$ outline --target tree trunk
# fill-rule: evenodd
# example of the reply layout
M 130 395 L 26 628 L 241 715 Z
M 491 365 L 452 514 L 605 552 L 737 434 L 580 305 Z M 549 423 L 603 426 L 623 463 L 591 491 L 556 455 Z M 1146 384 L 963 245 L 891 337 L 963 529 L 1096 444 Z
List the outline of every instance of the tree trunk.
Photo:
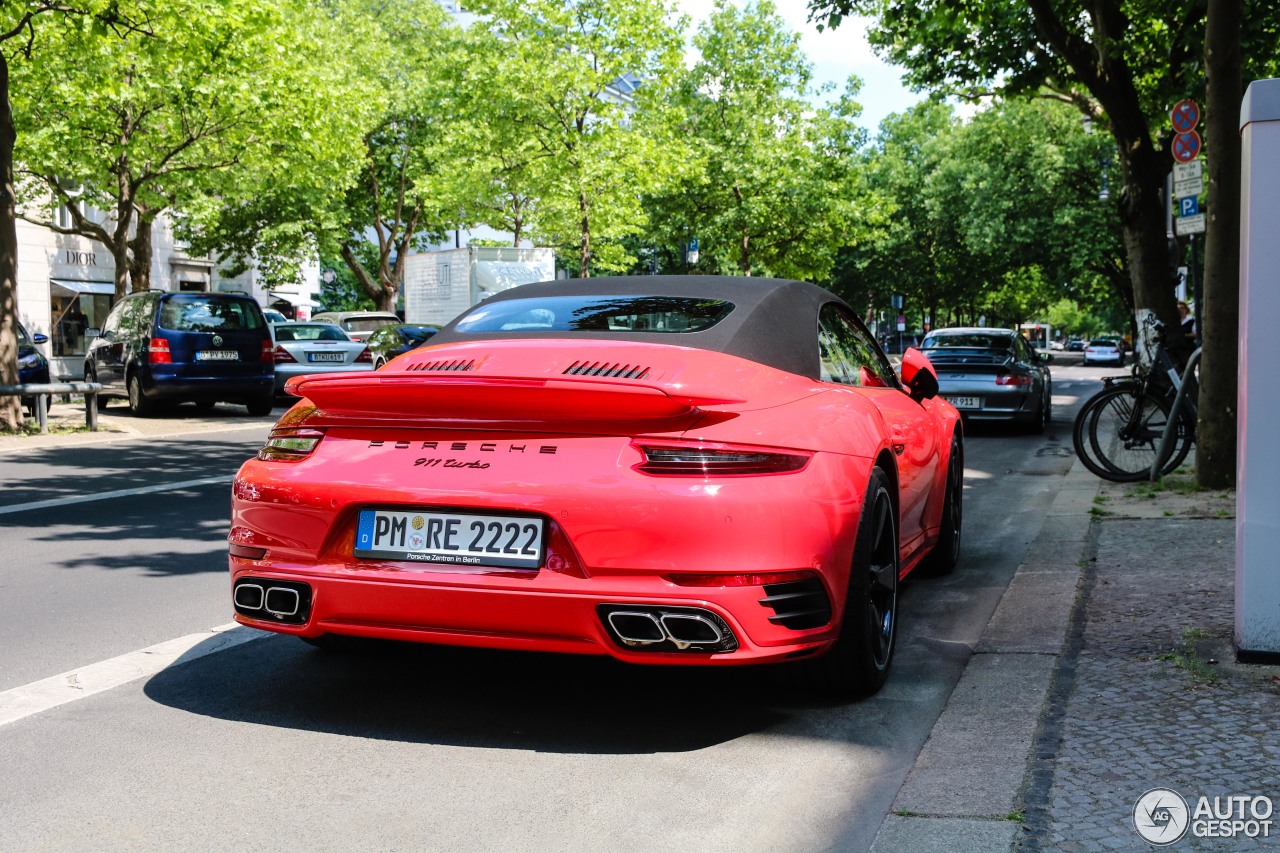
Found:
M 370 298 L 374 300 L 380 311 L 384 300 L 385 292 L 379 280 L 375 279 L 363 266 L 354 252 L 349 242 L 344 241 L 340 246 L 340 254 L 360 286 Z
M 1209 200 L 1207 218 L 1200 335 L 1203 342 L 1196 448 L 1196 477 L 1202 487 L 1218 489 L 1236 484 L 1239 304 L 1241 155 L 1238 122 L 1243 85 L 1241 44 L 1242 0 L 1209 0 L 1206 25 L 1205 62 L 1207 77 L 1205 125 Z
M 751 277 L 750 234 L 744 231 L 741 238 L 739 249 L 739 270 L 742 276 Z
M 18 384 L 17 292 L 17 241 L 13 157 L 16 135 L 9 97 L 9 72 L 6 55 L 0 51 L 0 192 L 4 193 L 0 201 L 0 385 Z M 19 396 L 0 396 L 0 424 L 11 430 L 22 426 L 23 420 Z
M 1118 133 L 1117 141 L 1129 154 L 1121 159 L 1124 172 L 1124 193 L 1119 206 L 1126 257 L 1133 289 L 1133 304 L 1136 332 L 1135 347 L 1139 356 L 1145 356 L 1154 345 L 1149 327 L 1143 322 L 1152 313 L 1170 330 L 1177 330 L 1180 322 L 1173 293 L 1171 258 L 1166 232 L 1166 201 L 1163 194 L 1168 165 L 1164 156 L 1152 147 L 1144 128 L 1143 135 L 1126 138 Z M 1176 334 L 1169 338 L 1173 344 Z
M 153 256 L 153 223 L 159 211 L 147 211 L 138 217 L 135 236 L 128 243 L 128 263 L 130 279 L 130 287 L 133 292 L 145 291 L 151 287 L 150 275 Z

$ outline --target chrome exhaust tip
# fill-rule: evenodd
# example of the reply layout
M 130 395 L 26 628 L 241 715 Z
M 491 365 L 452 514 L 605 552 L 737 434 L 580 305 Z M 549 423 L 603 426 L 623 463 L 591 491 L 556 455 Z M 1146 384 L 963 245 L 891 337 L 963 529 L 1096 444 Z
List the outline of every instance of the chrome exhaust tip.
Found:
M 659 619 L 668 639 L 682 651 L 692 646 L 718 646 L 723 642 L 724 636 L 719 626 L 710 619 L 699 613 L 663 613 Z
M 607 614 L 607 620 L 617 637 L 627 644 L 645 646 L 663 642 L 667 638 L 658 619 L 654 614 L 648 612 L 615 610 Z
M 283 618 L 297 615 L 300 607 L 300 596 L 297 590 L 285 587 L 270 586 L 266 589 L 264 609 L 274 616 Z
M 236 613 L 253 620 L 296 625 L 306 624 L 311 614 L 313 592 L 309 584 L 304 582 L 281 580 L 257 576 L 241 578 L 233 587 L 233 602 Z
M 249 583 L 241 583 L 235 588 L 233 600 L 236 607 L 245 610 L 261 610 L 265 601 L 265 591 L 260 585 Z
M 648 652 L 725 653 L 739 649 L 739 642 L 726 621 L 714 612 L 704 608 L 637 604 L 600 604 L 598 613 L 609 635 L 615 643 L 625 648 Z

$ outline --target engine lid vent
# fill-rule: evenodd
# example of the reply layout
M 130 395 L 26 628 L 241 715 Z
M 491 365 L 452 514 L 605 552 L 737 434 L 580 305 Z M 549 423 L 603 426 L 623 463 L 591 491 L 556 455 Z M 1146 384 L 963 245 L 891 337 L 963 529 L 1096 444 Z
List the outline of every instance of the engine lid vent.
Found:
M 641 379 L 648 375 L 650 368 L 636 365 L 584 360 L 585 361 L 576 361 L 569 367 L 563 371 L 563 375 L 578 375 L 601 376 L 613 378 Z
M 411 371 L 456 372 L 473 370 L 476 363 L 474 359 L 443 359 L 411 366 L 405 369 Z

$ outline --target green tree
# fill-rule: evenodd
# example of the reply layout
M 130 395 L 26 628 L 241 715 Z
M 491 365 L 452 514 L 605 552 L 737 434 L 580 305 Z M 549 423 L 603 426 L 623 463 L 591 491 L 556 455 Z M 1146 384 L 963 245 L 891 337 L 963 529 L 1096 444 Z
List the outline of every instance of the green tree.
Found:
M 87 0 L 74 6 L 55 0 L 21 0 L 0 6 L 0 192 L 4 196 L 0 201 L 0 385 L 12 385 L 18 382 L 17 295 L 17 182 L 15 177 L 14 160 L 18 131 L 12 102 L 14 61 L 31 62 L 37 46 L 45 39 L 48 26 L 70 19 L 85 19 L 99 38 L 118 38 L 147 34 L 149 7 L 143 3 L 136 4 L 117 0 Z M 16 429 L 23 421 L 18 397 L 0 397 L 0 421 L 7 429 Z
M 58 232 L 86 236 L 105 244 L 115 260 L 116 297 L 150 286 L 153 222 L 167 210 L 195 216 L 210 197 L 228 198 L 257 189 L 247 177 L 289 171 L 299 162 L 327 163 L 350 126 L 340 116 L 318 124 L 313 119 L 335 107 L 306 64 L 282 53 L 277 46 L 308 41 L 311 6 L 254 0 L 185 0 L 167 5 L 153 17 L 151 39 L 123 41 L 98 39 L 83 20 L 68 20 L 40 46 L 50 60 L 24 68 L 21 124 L 26 139 L 21 158 L 24 170 L 35 179 L 35 197 L 24 215 Z M 49 207 L 66 204 L 73 220 L 69 229 L 50 224 Z M 103 220 L 87 216 L 78 200 L 107 213 Z
M 1243 79 L 1275 73 L 1280 37 L 1271 0 L 1253 0 L 1240 6 L 1240 0 L 1182 0 L 1158 4 L 1145 0 L 1097 0 L 1085 8 L 1056 0 L 987 0 L 961 5 L 932 0 L 904 5 L 885 0 L 810 0 L 811 15 L 834 26 L 851 13 L 873 17 L 872 44 L 907 69 L 910 81 L 922 88 L 973 96 L 996 89 L 1009 94 L 1053 96 L 1070 103 L 1113 135 L 1122 175 L 1117 201 L 1137 315 L 1153 312 L 1171 329 L 1178 325 L 1171 284 L 1171 260 L 1165 238 L 1166 202 L 1161 195 L 1171 163 L 1168 109 L 1181 98 L 1205 95 L 1204 68 L 1221 83 L 1207 109 L 1224 114 L 1224 124 L 1209 134 L 1227 147 L 1236 144 L 1225 126 L 1225 116 L 1238 110 L 1242 88 L 1232 68 L 1233 43 L 1243 45 Z M 1222 388 L 1235 388 L 1235 359 L 1206 359 L 1203 372 L 1198 478 L 1204 485 L 1225 485 L 1234 479 L 1235 410 L 1224 404 Z M 1205 304 L 1228 306 L 1222 315 L 1206 317 L 1206 338 L 1211 348 L 1234 346 L 1233 297 L 1206 289 Z M 1228 251 L 1213 259 L 1225 268 L 1205 275 L 1207 287 L 1233 291 L 1238 275 Z M 1210 202 L 1227 210 L 1238 208 L 1237 187 L 1222 181 Z M 1206 64 L 1206 20 L 1211 14 L 1221 25 Z M 1235 156 L 1225 149 L 1209 158 Z M 1229 216 L 1219 227 L 1231 227 Z
M 661 185 L 680 164 L 669 90 L 681 59 L 681 36 L 661 0 L 480 0 L 475 9 L 485 15 L 491 41 L 484 71 L 494 94 L 494 121 L 506 125 L 494 139 L 526 139 L 513 153 L 525 165 L 521 174 L 522 195 L 536 201 L 536 217 L 528 221 L 531 234 L 545 245 L 572 247 L 572 259 L 561 259 L 580 276 L 588 277 L 594 268 L 622 271 L 634 261 L 621 240 L 644 229 L 646 217 L 639 198 Z
M 655 212 L 653 232 L 659 245 L 682 245 L 697 235 L 704 258 L 698 268 L 748 275 L 759 273 L 824 280 L 829 276 L 838 247 L 850 241 L 857 224 L 854 201 L 862 190 L 854 159 L 865 142 L 865 132 L 854 123 L 862 108 L 855 101 L 860 83 L 854 78 L 832 105 L 816 106 L 811 65 L 799 45 L 799 35 L 790 31 L 770 0 L 757 0 L 741 8 L 720 0 L 693 39 L 701 57 L 683 79 L 681 96 L 686 110 L 684 134 L 693 149 L 686 175 L 648 202 Z

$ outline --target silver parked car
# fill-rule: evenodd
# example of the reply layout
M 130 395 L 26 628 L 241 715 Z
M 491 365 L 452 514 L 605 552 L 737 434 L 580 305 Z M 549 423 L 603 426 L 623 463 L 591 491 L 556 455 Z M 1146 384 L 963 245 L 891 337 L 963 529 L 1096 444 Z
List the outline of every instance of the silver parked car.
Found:
M 1052 355 L 1035 351 L 1023 337 L 1010 329 L 968 327 L 935 330 L 926 336 L 920 348 L 936 368 L 941 395 L 954 405 L 966 420 L 1003 420 L 1021 423 L 1035 433 L 1041 433 L 1052 415 L 1052 383 L 1048 365 L 1053 359 Z
M 274 340 L 275 388 L 277 394 L 283 393 L 285 384 L 291 377 L 324 372 L 345 372 L 373 370 L 373 361 L 366 344 L 351 339 L 342 329 L 331 323 L 288 322 L 271 325 Z
M 315 314 L 312 318 L 312 322 L 322 322 L 336 324 L 354 340 L 366 341 L 375 330 L 387 325 L 399 324 L 403 321 L 394 313 L 373 311 L 349 311 L 331 312 L 327 311 Z

